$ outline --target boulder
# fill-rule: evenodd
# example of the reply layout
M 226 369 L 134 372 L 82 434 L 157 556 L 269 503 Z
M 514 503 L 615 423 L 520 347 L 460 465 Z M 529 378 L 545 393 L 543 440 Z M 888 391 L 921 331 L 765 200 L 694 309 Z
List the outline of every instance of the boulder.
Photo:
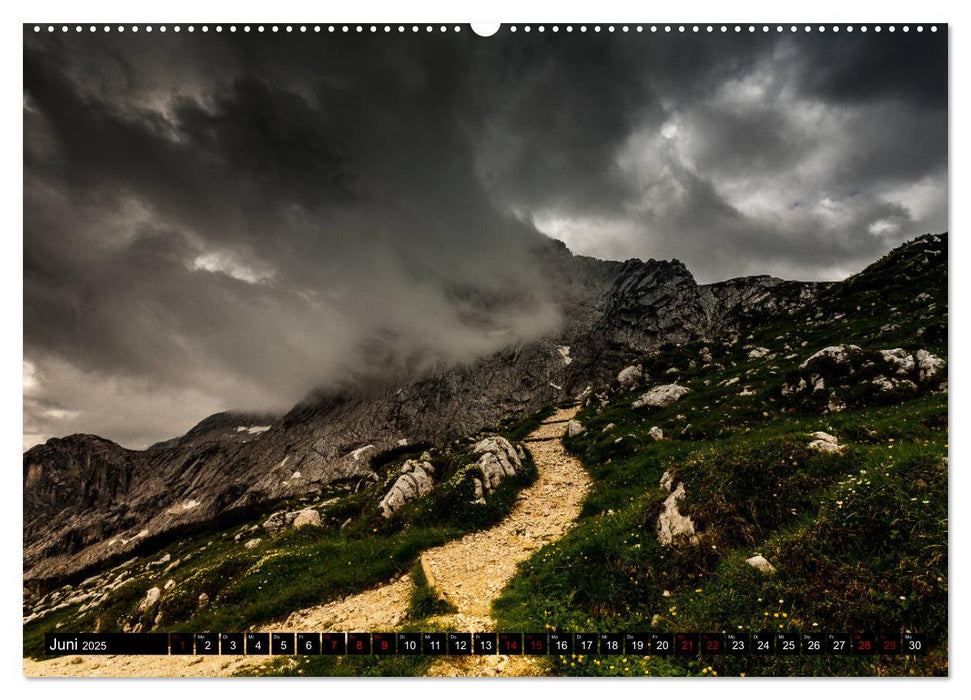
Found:
M 474 447 L 473 452 L 480 455 L 476 463 L 468 465 L 467 469 L 472 475 L 474 492 L 473 497 L 473 502 L 484 503 L 486 498 L 493 493 L 504 478 L 513 476 L 522 468 L 522 463 L 518 454 L 511 444 L 506 439 L 499 436 L 494 436 L 483 439 Z
M 665 471 L 661 478 L 660 482 L 660 486 L 670 493 L 672 491 L 674 484 L 674 479 L 672 474 L 669 470 Z
M 914 370 L 915 366 L 915 361 L 913 356 L 901 348 L 893 348 L 895 349 L 881 350 L 879 351 L 884 363 L 890 365 L 898 376 L 906 376 Z
M 622 390 L 629 391 L 637 387 L 643 379 L 643 369 L 639 364 L 633 366 L 629 366 L 620 371 L 617 376 L 617 380 Z
M 262 542 L 262 538 L 253 538 L 244 543 L 243 547 L 246 549 L 252 549 L 258 546 Z
M 284 529 L 287 525 L 286 513 L 282 511 L 279 511 L 274 513 L 262 523 L 262 527 L 268 532 L 273 533 Z
M 825 453 L 841 453 L 845 450 L 845 446 L 839 444 L 836 437 L 822 431 L 818 431 L 811 434 L 813 440 L 807 444 L 809 447 Z
M 670 545 L 681 543 L 699 544 L 700 540 L 696 533 L 695 527 L 691 518 L 679 513 L 679 502 L 685 497 L 685 490 L 683 482 L 678 485 L 665 500 L 663 505 L 664 509 L 658 519 L 658 539 L 664 545 Z
M 657 426 L 652 426 L 649 431 L 649 435 L 654 441 L 658 441 L 663 440 L 664 437 L 662 429 Z
M 777 569 L 766 559 L 760 554 L 756 554 L 756 555 L 745 560 L 747 564 L 748 564 L 757 570 L 765 574 L 773 574 Z
M 574 437 L 579 435 L 584 432 L 585 429 L 583 425 L 577 421 L 574 420 L 570 420 L 567 425 L 566 434 L 567 437 Z
M 199 595 L 198 600 L 198 606 L 201 608 L 205 607 L 209 604 L 210 600 L 209 595 L 204 592 Z
M 386 519 L 406 504 L 430 492 L 434 486 L 434 467 L 427 461 L 421 462 L 413 460 L 408 460 L 398 469 L 398 476 L 379 504 L 382 510 L 382 514 Z
M 826 347 L 809 356 L 800 366 L 800 368 L 806 368 L 820 360 L 828 360 L 837 365 L 846 365 L 856 356 L 862 352 L 860 347 L 855 345 L 848 344 Z
M 944 369 L 945 361 L 923 349 L 915 353 L 916 362 L 919 370 L 918 378 L 921 383 L 927 382 L 935 378 Z
M 161 589 L 157 587 L 153 587 L 148 590 L 144 599 L 140 603 L 138 607 L 139 611 L 147 611 L 152 609 L 158 601 L 161 595 Z
M 666 384 L 657 386 L 641 396 L 632 403 L 632 408 L 637 409 L 645 406 L 657 408 L 661 408 L 669 406 L 677 401 L 690 391 L 688 388 L 675 384 Z
M 760 359 L 766 357 L 771 352 L 768 348 L 761 347 L 757 347 L 753 349 L 748 353 L 748 359 Z
M 299 528 L 308 526 L 311 527 L 321 527 L 322 525 L 321 518 L 319 512 L 311 508 L 309 508 L 298 512 L 293 521 L 293 528 Z

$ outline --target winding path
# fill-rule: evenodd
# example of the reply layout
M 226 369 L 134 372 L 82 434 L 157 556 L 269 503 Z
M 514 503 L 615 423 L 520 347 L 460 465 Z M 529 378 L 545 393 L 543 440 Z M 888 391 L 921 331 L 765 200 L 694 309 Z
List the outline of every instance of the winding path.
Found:
M 494 630 L 494 622 L 489 615 L 491 604 L 513 576 L 519 563 L 528 558 L 536 549 L 563 536 L 574 523 L 591 482 L 581 463 L 566 452 L 561 441 L 568 420 L 576 414 L 577 408 L 560 409 L 526 439 L 539 473 L 536 481 L 520 493 L 510 515 L 494 527 L 472 533 L 424 553 L 423 560 L 439 588 L 457 608 L 457 612 L 434 620 L 462 631 Z M 254 671 L 266 658 L 238 656 L 215 656 L 85 657 L 77 656 L 38 661 L 24 658 L 24 676 L 222 676 Z M 405 619 L 411 587 L 410 578 L 406 575 L 393 582 L 333 602 L 295 612 L 284 622 L 264 626 L 262 631 L 291 631 L 322 630 L 345 631 L 392 630 Z M 475 656 L 467 657 L 443 657 L 430 668 L 429 676 L 454 676 L 535 675 L 543 673 L 542 662 L 533 657 L 511 656 Z

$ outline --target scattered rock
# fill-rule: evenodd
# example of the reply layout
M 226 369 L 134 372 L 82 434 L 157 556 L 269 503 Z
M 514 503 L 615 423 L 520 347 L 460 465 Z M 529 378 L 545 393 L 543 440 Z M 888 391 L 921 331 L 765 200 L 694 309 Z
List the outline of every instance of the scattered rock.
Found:
M 672 491 L 674 484 L 673 474 L 669 471 L 665 471 L 661 478 L 660 482 L 660 486 L 670 493 Z
M 938 375 L 944 367 L 945 363 L 942 359 L 934 355 L 923 349 L 915 352 L 916 361 L 919 371 L 919 381 L 923 383 L 929 381 Z
M 615 423 L 612 422 L 608 424 L 603 428 L 602 433 L 605 433 L 615 428 L 616 427 Z
M 321 527 L 322 525 L 321 518 L 319 512 L 311 508 L 309 508 L 298 512 L 293 521 L 293 527 L 298 528 L 307 526 L 314 527 Z
M 519 456 L 508 440 L 500 436 L 493 436 L 480 441 L 472 451 L 480 456 L 476 463 L 467 467 L 473 476 L 473 502 L 484 503 L 486 498 L 491 495 L 505 477 L 514 476 L 522 466 Z
M 677 384 L 667 384 L 654 387 L 632 403 L 632 408 L 637 409 L 646 406 L 660 408 L 670 406 L 691 390 Z
M 263 522 L 262 527 L 268 532 L 272 533 L 277 532 L 283 529 L 287 526 L 286 512 L 280 511 L 279 512 L 273 513 L 267 520 Z
M 659 441 L 664 439 L 663 430 L 657 426 L 652 426 L 649 431 L 649 436 L 655 441 Z
M 164 587 L 163 585 L 164 590 L 169 590 L 175 587 L 176 583 L 173 579 L 170 579 L 165 582 Z
M 685 495 L 684 483 L 680 483 L 664 502 L 664 510 L 658 518 L 658 536 L 661 543 L 667 545 L 673 544 L 677 541 L 686 541 L 695 545 L 699 542 L 692 519 L 679 513 L 678 503 Z
M 199 595 L 198 600 L 198 606 L 201 608 L 205 607 L 209 604 L 210 600 L 209 595 L 204 592 Z
M 617 381 L 620 385 L 621 389 L 625 391 L 629 391 L 637 387 L 643 379 L 643 369 L 639 364 L 633 366 L 629 366 L 620 371 L 617 376 Z
M 430 492 L 434 486 L 433 476 L 434 468 L 429 461 L 420 462 L 413 460 L 408 460 L 398 470 L 399 475 L 389 490 L 382 499 L 379 505 L 385 518 L 389 517 L 407 503 L 420 497 Z
M 845 450 L 845 446 L 839 444 L 836 437 L 825 432 L 819 431 L 810 434 L 813 439 L 807 446 L 825 453 L 841 453 Z
M 856 356 L 862 352 L 860 347 L 855 345 L 839 345 L 837 346 L 830 346 L 822 349 L 813 354 L 800 365 L 800 368 L 806 368 L 815 363 L 821 360 L 827 360 L 836 365 L 843 365 L 847 364 Z
M 900 376 L 906 376 L 914 370 L 915 366 L 915 361 L 913 356 L 901 348 L 895 348 L 888 350 L 881 350 L 879 351 L 885 363 L 893 367 L 896 374 Z
M 243 547 L 246 549 L 252 549 L 258 546 L 262 542 L 262 538 L 253 538 L 244 543 Z
M 570 420 L 567 425 L 566 436 L 569 437 L 574 437 L 579 435 L 584 432 L 585 428 L 582 424 L 575 420 Z
M 139 611 L 147 611 L 152 609 L 159 600 L 161 593 L 161 589 L 157 587 L 153 587 L 147 591 L 145 598 L 140 603 L 138 607 Z
M 682 515 L 679 511 L 679 502 L 685 497 L 685 488 L 683 482 L 678 482 L 675 488 L 671 490 L 674 480 L 670 473 L 666 472 L 661 481 L 661 486 L 670 491 L 670 495 L 666 498 L 663 504 L 664 509 L 658 518 L 658 539 L 664 545 L 671 545 L 686 542 L 692 544 L 700 543 L 693 521 L 689 516 Z
M 770 574 L 775 573 L 776 569 L 771 563 L 760 554 L 756 554 L 755 556 L 745 559 L 746 563 L 764 574 Z
M 767 348 L 761 347 L 757 347 L 752 349 L 748 354 L 749 359 L 760 359 L 765 357 L 770 354 L 771 351 Z

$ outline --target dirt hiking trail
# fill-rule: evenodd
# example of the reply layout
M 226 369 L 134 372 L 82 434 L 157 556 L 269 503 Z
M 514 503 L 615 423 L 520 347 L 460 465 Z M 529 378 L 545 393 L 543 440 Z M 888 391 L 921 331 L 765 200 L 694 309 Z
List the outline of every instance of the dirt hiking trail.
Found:
M 579 411 L 578 407 L 559 409 L 525 439 L 539 472 L 535 483 L 521 491 L 510 515 L 491 529 L 477 531 L 422 554 L 423 565 L 436 586 L 457 609 L 456 613 L 435 618 L 430 622 L 462 631 L 493 631 L 496 625 L 489 615 L 491 604 L 515 573 L 517 565 L 542 546 L 563 536 L 573 525 L 591 482 L 581 463 L 566 452 L 561 441 L 568 421 Z M 24 676 L 193 676 L 225 676 L 240 673 L 252 674 L 268 661 L 267 657 L 239 656 L 69 656 L 40 661 L 24 659 Z M 307 631 L 392 631 L 405 620 L 412 586 L 410 577 L 405 575 L 395 581 L 333 602 L 292 613 L 285 622 L 262 625 L 258 631 L 290 632 Z M 428 671 L 429 676 L 527 676 L 544 674 L 544 662 L 535 657 L 498 656 L 440 657 Z

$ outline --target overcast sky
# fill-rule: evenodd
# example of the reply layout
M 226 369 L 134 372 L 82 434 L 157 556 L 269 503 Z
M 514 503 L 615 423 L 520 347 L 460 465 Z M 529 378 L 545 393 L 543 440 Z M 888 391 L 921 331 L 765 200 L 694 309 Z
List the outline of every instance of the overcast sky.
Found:
M 947 229 L 947 50 L 945 33 L 699 35 L 503 33 L 485 40 L 466 31 L 441 35 L 190 34 L 26 34 L 24 62 L 24 446 L 72 432 L 94 432 L 135 448 L 176 435 L 212 412 L 228 409 L 284 410 L 310 390 L 360 370 L 361 356 L 394 368 L 469 359 L 556 327 L 556 305 L 532 273 L 524 252 L 541 234 L 563 240 L 574 252 L 604 258 L 681 259 L 701 282 L 762 273 L 803 280 L 843 279 L 905 239 Z M 476 303 L 480 292 L 503 301 L 486 307 Z

